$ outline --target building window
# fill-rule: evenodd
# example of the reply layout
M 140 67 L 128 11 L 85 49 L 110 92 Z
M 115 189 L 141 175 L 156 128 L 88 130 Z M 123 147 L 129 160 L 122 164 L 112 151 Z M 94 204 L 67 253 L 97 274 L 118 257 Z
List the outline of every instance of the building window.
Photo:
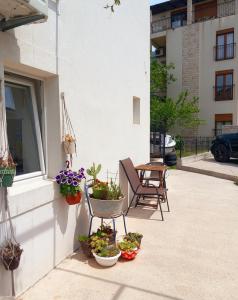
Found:
M 133 124 L 140 124 L 140 98 L 137 97 L 133 97 Z
M 232 121 L 233 117 L 232 114 L 216 114 L 215 117 L 215 136 L 222 134 L 222 130 L 223 126 L 228 125 L 232 125 L 233 119 Z
M 216 72 L 215 87 L 215 100 L 218 101 L 229 100 L 233 100 L 233 70 L 229 70 L 227 71 L 222 71 Z
M 5 102 L 7 126 L 7 133 L 9 148 L 14 160 L 17 164 L 16 169 L 16 179 L 22 179 L 43 174 L 44 172 L 44 163 L 42 142 L 41 133 L 41 128 L 39 118 L 38 109 L 40 106 L 39 100 L 36 96 L 36 91 L 34 82 L 21 79 L 14 79 L 10 77 L 6 77 L 5 84 Z
M 235 48 L 234 39 L 234 29 L 230 29 L 218 32 L 217 31 L 216 39 L 215 56 L 216 60 L 223 60 L 230 59 L 234 58 L 234 52 Z
M 176 28 L 184 26 L 187 24 L 187 11 L 185 10 L 182 11 L 174 13 L 171 14 L 171 28 L 175 29 Z

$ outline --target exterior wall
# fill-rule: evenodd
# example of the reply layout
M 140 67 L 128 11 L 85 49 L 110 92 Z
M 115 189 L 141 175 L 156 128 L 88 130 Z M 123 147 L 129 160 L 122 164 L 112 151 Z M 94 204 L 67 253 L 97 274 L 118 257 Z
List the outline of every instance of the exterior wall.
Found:
M 201 118 L 205 120 L 207 123 L 200 128 L 199 134 L 204 135 L 212 135 L 215 124 L 215 114 L 220 114 L 233 113 L 233 124 L 237 126 L 238 116 L 237 118 L 238 106 L 237 81 L 238 64 L 237 59 L 237 51 L 234 59 L 221 61 L 214 61 L 214 47 L 216 43 L 216 31 L 217 31 L 229 28 L 234 28 L 235 43 L 237 43 L 236 39 L 238 30 L 238 15 L 231 16 L 206 22 L 199 23 L 200 59 L 200 71 L 199 76 L 200 85 L 199 92 L 200 114 Z M 228 101 L 214 101 L 214 95 L 215 75 L 215 71 L 228 70 L 233 69 L 234 82 L 235 86 L 234 91 L 234 100 Z
M 3 80 L 3 71 L 7 69 L 30 77 L 35 76 L 45 82 L 45 136 L 46 168 L 50 179 L 36 178 L 15 183 L 9 190 L 9 201 L 17 238 L 24 250 L 20 267 L 15 273 L 16 294 L 19 294 L 35 283 L 75 249 L 79 246 L 75 239 L 81 233 L 86 233 L 88 229 L 88 215 L 84 203 L 76 207 L 69 207 L 59 195 L 58 188 L 51 179 L 64 165 L 65 158 L 61 143 L 62 134 L 60 93 L 64 92 L 69 113 L 77 138 L 78 157 L 74 158 L 73 168 L 88 167 L 94 162 L 103 164 L 103 179 L 108 171 L 118 172 L 118 160 L 130 156 L 136 165 L 149 160 L 149 109 L 150 45 L 149 41 L 150 27 L 149 1 L 126 0 L 113 14 L 109 10 L 105 10 L 101 1 L 84 1 L 60 0 L 59 15 L 55 2 L 50 1 L 49 18 L 47 23 L 24 26 L 14 30 L 0 34 L 0 73 Z M 10 272 L 6 272 L 0 265 L 0 295 L 11 295 L 11 286 Z M 140 97 L 140 124 L 133 124 L 133 96 Z M 0 202 L 3 206 L 3 191 L 0 192 Z

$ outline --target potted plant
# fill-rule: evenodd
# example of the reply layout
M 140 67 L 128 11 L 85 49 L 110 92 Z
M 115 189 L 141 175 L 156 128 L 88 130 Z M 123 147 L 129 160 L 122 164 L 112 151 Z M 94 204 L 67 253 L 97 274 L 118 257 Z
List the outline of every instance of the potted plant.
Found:
M 23 251 L 20 247 L 20 245 L 19 244 L 8 241 L 5 246 L 0 249 L 0 257 L 4 266 L 6 270 L 10 270 L 12 271 L 18 268 L 20 261 L 21 255 Z
M 131 260 L 135 258 L 138 252 L 137 244 L 136 243 L 124 240 L 120 242 L 119 241 L 118 246 L 121 251 L 121 257 L 127 260 Z
M 93 257 L 92 253 L 92 249 L 90 243 L 91 241 L 90 237 L 82 235 L 83 236 L 79 236 L 78 240 L 79 240 L 81 248 L 84 254 L 89 258 Z
M 9 154 L 7 158 L 4 159 L 4 157 L 0 157 L 0 188 L 3 187 L 11 187 L 13 183 L 14 177 L 16 173 L 16 165 L 13 160 L 11 155 Z
M 93 167 L 87 170 L 88 175 L 93 176 L 92 191 L 90 195 L 90 201 L 94 215 L 101 218 L 112 218 L 121 215 L 122 213 L 123 202 L 125 198 L 122 193 L 120 186 L 111 180 L 110 183 L 101 181 L 97 179 L 97 174 L 101 171 L 101 166 L 96 166 L 93 163 Z
M 66 154 L 70 154 L 71 155 L 75 153 L 76 151 L 76 141 L 74 137 L 70 134 L 66 134 L 64 137 L 64 149 Z
M 124 236 L 124 241 L 128 241 L 132 242 L 136 244 L 138 248 L 140 248 L 142 237 L 143 239 L 143 235 L 139 233 L 135 233 L 129 232 L 128 234 Z
M 60 193 L 66 198 L 66 202 L 70 205 L 72 205 L 80 203 L 82 194 L 82 190 L 80 186 L 81 181 L 85 178 L 84 171 L 83 167 L 77 172 L 69 170 L 64 170 L 60 171 L 58 175 L 55 177 L 56 181 L 60 186 Z
M 109 243 L 108 239 L 104 239 L 99 237 L 100 236 L 95 236 L 91 238 L 91 244 L 93 256 L 94 256 L 98 264 L 105 267 L 109 267 L 115 265 L 117 262 L 121 254 L 120 250 L 114 245 L 109 245 Z
M 97 230 L 96 234 L 99 236 L 106 236 L 108 238 L 109 242 L 109 244 L 111 244 L 115 243 L 116 233 L 116 231 L 114 234 L 114 232 L 110 225 L 106 225 L 102 224 Z

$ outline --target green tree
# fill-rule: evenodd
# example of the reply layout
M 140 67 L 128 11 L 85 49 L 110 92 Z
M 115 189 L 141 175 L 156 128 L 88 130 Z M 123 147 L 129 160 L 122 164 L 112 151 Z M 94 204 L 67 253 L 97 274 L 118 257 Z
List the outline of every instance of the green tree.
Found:
M 195 128 L 199 126 L 202 122 L 198 116 L 199 110 L 198 102 L 198 98 L 194 97 L 189 97 L 188 91 L 181 91 L 175 99 L 163 95 L 164 91 L 165 93 L 168 85 L 176 80 L 171 72 L 174 68 L 174 65 L 172 64 L 167 65 L 159 63 L 154 59 L 152 59 L 151 64 L 151 91 L 150 89 L 151 97 L 151 130 L 155 132 L 159 132 L 163 134 L 163 160 L 165 157 L 165 137 L 167 133 L 176 128 L 176 133 L 185 128 Z
M 194 128 L 199 126 L 203 122 L 198 118 L 199 109 L 198 102 L 198 98 L 194 97 L 190 97 L 187 91 L 179 93 L 175 99 L 165 96 L 160 96 L 161 92 L 165 92 L 168 85 L 176 80 L 171 72 L 174 68 L 173 64 L 166 65 L 159 63 L 154 59 L 152 59 L 151 64 L 151 91 L 150 89 L 151 97 L 151 129 L 154 131 L 162 131 L 164 134 L 175 128 L 176 130 L 186 128 Z

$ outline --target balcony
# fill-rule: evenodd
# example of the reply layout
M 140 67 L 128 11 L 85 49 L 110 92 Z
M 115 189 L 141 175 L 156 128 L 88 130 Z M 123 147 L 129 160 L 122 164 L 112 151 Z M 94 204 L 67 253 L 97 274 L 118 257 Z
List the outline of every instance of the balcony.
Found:
M 48 0 L 20 0 L 22 1 L 14 0 L 0 0 L 0 31 L 5 31 L 23 25 L 41 20 L 41 22 L 47 19 L 48 11 Z
M 233 96 L 234 84 L 233 85 L 219 86 L 215 86 L 214 89 L 215 101 L 220 101 L 233 100 Z
M 233 59 L 235 56 L 236 44 L 234 43 L 229 43 L 231 44 L 217 45 L 214 48 L 214 57 L 216 61 L 220 61 L 224 60 Z
M 232 15 L 236 14 L 235 13 L 235 0 L 231 0 L 217 4 L 216 0 L 208 2 L 194 5 L 193 10 L 193 14 L 192 19 L 194 23 L 200 22 Z M 174 14 L 172 12 L 170 17 L 163 17 L 160 19 L 152 22 L 151 26 L 151 30 L 152 34 L 164 31 L 170 29 L 174 29 L 178 27 L 187 26 L 187 12 L 185 12 Z M 186 7 L 184 7 L 182 11 L 186 11 Z

